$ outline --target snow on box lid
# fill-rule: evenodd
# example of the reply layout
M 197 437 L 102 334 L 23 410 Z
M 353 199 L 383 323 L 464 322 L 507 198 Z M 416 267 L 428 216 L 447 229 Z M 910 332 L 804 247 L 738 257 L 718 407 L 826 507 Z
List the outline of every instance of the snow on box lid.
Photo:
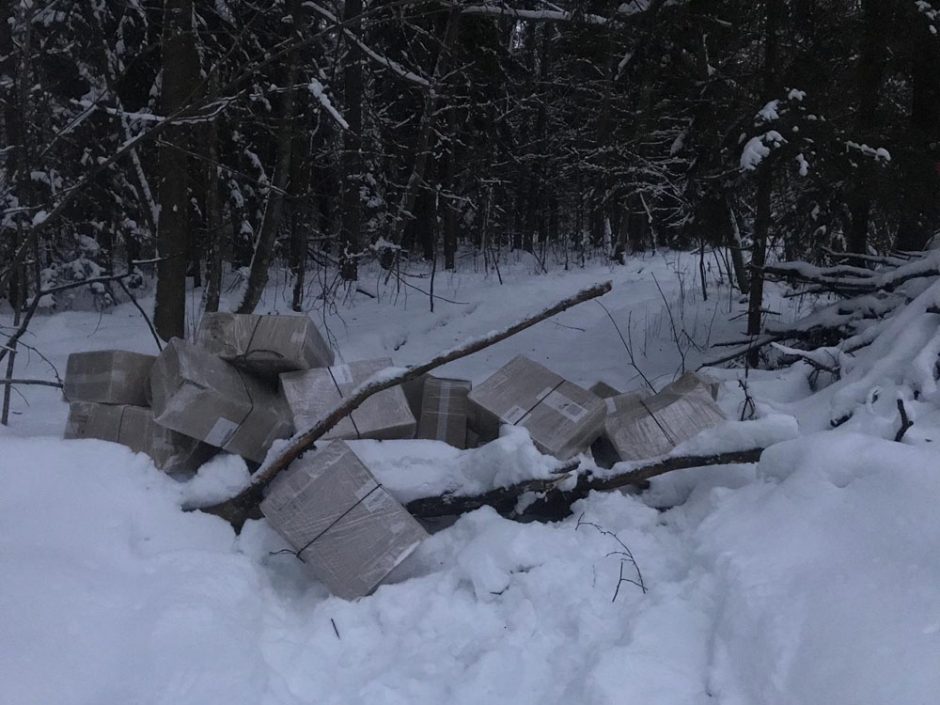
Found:
M 66 400 L 147 406 L 147 391 L 151 369 L 156 356 L 120 350 L 101 351 L 79 352 L 70 354 L 67 361 L 63 392 Z
M 388 357 L 372 360 L 356 361 L 346 364 L 280 374 L 281 389 L 293 416 L 296 429 L 307 429 L 358 386 L 375 374 L 391 366 L 392 362 Z M 416 421 L 400 386 L 396 386 L 373 395 L 349 415 L 340 420 L 323 438 L 327 439 L 350 439 L 365 438 L 383 440 L 414 437 Z
M 500 423 L 519 425 L 528 429 L 536 446 L 542 451 L 563 459 L 570 457 L 592 441 L 600 431 L 605 409 L 602 400 L 592 393 L 565 380 L 559 375 L 521 355 L 516 357 L 471 392 L 468 396 L 471 428 L 485 438 L 496 438 Z
M 335 595 L 348 599 L 368 594 L 426 537 L 426 533 L 410 514 L 382 488 L 359 458 L 344 441 L 334 441 L 327 446 L 294 462 L 289 469 L 272 483 L 268 495 L 261 504 L 262 511 L 270 523 L 288 542 Z
M 176 337 L 168 343 L 154 365 L 151 375 L 152 401 L 155 421 L 160 425 L 217 446 L 256 462 L 262 462 L 268 449 L 275 439 L 288 437 L 292 431 L 287 409 L 282 398 L 265 384 L 204 350 Z
M 196 344 L 217 356 L 251 372 L 272 378 L 283 372 L 327 366 L 334 362 L 333 351 L 308 316 L 284 316 L 211 312 L 204 314 L 196 335 Z

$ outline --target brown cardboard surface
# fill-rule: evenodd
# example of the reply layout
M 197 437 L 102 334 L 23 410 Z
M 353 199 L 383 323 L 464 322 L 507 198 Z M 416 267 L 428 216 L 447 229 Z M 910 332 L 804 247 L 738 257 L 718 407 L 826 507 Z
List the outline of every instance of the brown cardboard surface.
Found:
M 282 316 L 210 312 L 203 315 L 196 337 L 196 344 L 219 357 L 253 373 L 274 380 L 279 373 L 331 365 L 334 360 L 333 352 L 311 319 L 306 316 Z
M 287 408 L 282 398 L 265 384 L 200 348 L 179 339 L 174 339 L 169 342 L 153 367 L 151 381 L 154 416 L 158 424 L 257 462 L 262 462 L 268 449 L 275 439 L 289 437 L 292 431 Z
M 470 381 L 453 379 L 439 378 L 429 376 L 424 383 L 420 417 L 416 438 L 442 441 L 461 449 L 467 448 L 467 412 L 468 406 L 467 397 L 472 388 Z
M 64 437 L 69 438 L 92 438 L 119 443 L 134 451 L 149 454 L 157 468 L 169 473 L 193 472 L 215 453 L 216 449 L 195 439 L 160 426 L 154 421 L 151 409 L 132 405 L 109 405 L 91 402 L 72 402 L 70 406 L 70 411 Z
M 71 353 L 68 357 L 63 392 L 66 400 L 147 406 L 147 390 L 151 368 L 156 356 L 118 350 Z
M 294 461 L 290 468 L 273 482 L 261 508 L 268 521 L 288 542 L 335 595 L 351 599 L 368 594 L 426 537 L 426 533 L 410 514 L 383 489 L 347 444 L 341 441 L 334 441 L 324 448 Z
M 391 365 L 391 359 L 382 358 L 374 360 L 357 361 L 346 364 L 282 374 L 280 378 L 281 389 L 292 414 L 295 427 L 300 430 L 308 428 L 369 377 Z M 383 440 L 414 437 L 416 422 L 401 388 L 397 386 L 374 395 L 368 399 L 349 416 L 343 419 L 325 435 L 323 439 L 350 439 L 363 438 Z
M 543 452 L 564 459 L 571 457 L 590 444 L 601 431 L 605 410 L 604 402 L 592 393 L 565 380 L 555 373 L 523 356 L 517 356 L 483 383 L 471 391 L 468 397 L 470 427 L 485 441 L 497 436 L 500 423 L 520 425 L 528 429 L 535 445 Z

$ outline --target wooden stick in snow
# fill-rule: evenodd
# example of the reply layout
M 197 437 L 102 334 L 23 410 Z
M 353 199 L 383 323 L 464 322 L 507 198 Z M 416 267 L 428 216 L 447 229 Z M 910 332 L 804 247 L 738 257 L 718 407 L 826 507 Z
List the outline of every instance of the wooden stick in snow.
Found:
M 612 289 L 610 281 L 592 286 L 510 326 L 470 341 L 444 352 L 425 363 L 391 373 L 381 372 L 360 385 L 350 394 L 317 421 L 311 428 L 294 437 L 284 449 L 255 473 L 249 486 L 227 501 L 200 509 L 205 512 L 217 515 L 228 520 L 238 531 L 248 517 L 254 514 L 263 497 L 265 487 L 283 470 L 339 422 L 375 394 L 419 377 L 443 365 L 465 357 L 488 347 L 574 306 L 603 295 Z

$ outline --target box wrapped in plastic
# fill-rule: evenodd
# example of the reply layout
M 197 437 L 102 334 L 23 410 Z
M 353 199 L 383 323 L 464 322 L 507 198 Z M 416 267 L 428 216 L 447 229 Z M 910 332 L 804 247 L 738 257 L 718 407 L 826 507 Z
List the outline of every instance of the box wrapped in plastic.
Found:
M 246 370 L 274 381 L 277 375 L 283 372 L 333 365 L 334 357 L 333 352 L 312 320 L 306 316 L 290 316 L 239 314 L 216 312 L 204 314 L 196 336 L 196 344 L 209 352 Z
M 429 377 L 424 382 L 420 417 L 416 438 L 442 441 L 460 449 L 467 449 L 467 397 L 472 387 L 470 381 L 452 379 Z
M 63 391 L 66 401 L 79 401 L 146 406 L 150 374 L 156 356 L 119 350 L 71 353 L 68 357 Z
M 346 599 L 353 599 L 371 593 L 390 572 L 414 551 L 427 534 L 414 518 L 390 495 L 385 491 L 346 443 L 335 441 L 323 448 L 296 461 L 273 482 L 267 496 L 261 504 L 261 510 L 273 528 L 281 534 L 333 594 Z
M 289 437 L 292 433 L 289 412 L 281 396 L 265 384 L 206 351 L 180 339 L 171 339 L 155 363 L 151 375 L 152 403 L 155 421 L 159 424 L 256 462 L 262 462 L 274 439 Z
M 693 437 L 703 430 L 714 426 L 724 420 L 724 416 L 711 397 L 711 389 L 706 385 L 684 383 L 677 386 L 671 386 L 654 395 L 632 394 L 606 400 L 617 404 L 614 412 L 608 415 L 605 424 L 606 436 L 615 450 L 618 460 L 636 460 L 654 457 L 668 453 L 679 444 Z
M 161 426 L 154 421 L 151 408 L 131 405 L 113 405 L 90 402 L 72 402 L 65 432 L 65 438 L 91 438 L 119 443 L 136 452 L 143 452 L 150 456 L 157 468 L 169 473 L 182 473 L 193 472 L 216 453 L 217 449 L 190 437 Z
M 294 426 L 300 430 L 310 427 L 323 414 L 329 411 L 360 384 L 392 364 L 390 359 L 382 358 L 282 374 L 280 378 L 281 389 L 292 414 Z M 416 423 L 400 385 L 373 395 L 350 415 L 342 419 L 325 435 L 323 439 L 375 439 L 380 440 L 414 438 Z
M 468 394 L 470 427 L 484 440 L 496 438 L 500 424 L 512 424 L 527 428 L 536 446 L 543 452 L 561 459 L 570 458 L 588 446 L 601 433 L 605 412 L 604 401 L 592 393 L 565 380 L 555 373 L 523 356 L 518 356 Z

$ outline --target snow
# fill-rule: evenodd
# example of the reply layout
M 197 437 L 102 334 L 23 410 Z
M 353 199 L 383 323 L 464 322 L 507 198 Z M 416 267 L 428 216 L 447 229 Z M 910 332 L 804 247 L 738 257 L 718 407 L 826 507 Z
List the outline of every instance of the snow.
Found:
M 779 119 L 779 108 L 780 100 L 771 100 L 756 114 L 756 119 L 766 122 L 771 122 Z
M 802 153 L 801 153 L 796 156 L 796 160 L 799 166 L 799 172 L 800 176 L 804 177 L 808 175 L 809 171 L 809 163 L 806 159 Z
M 754 171 L 771 152 L 771 147 L 786 143 L 785 139 L 777 130 L 770 130 L 763 134 L 751 138 L 745 145 L 740 158 L 740 169 L 750 171 Z
M 268 705 L 380 703 L 469 703 L 558 704 L 884 705 L 933 702 L 940 689 L 940 525 L 935 518 L 940 486 L 936 448 L 940 418 L 933 368 L 940 350 L 940 316 L 928 311 L 940 298 L 937 286 L 910 281 L 895 290 L 914 299 L 908 307 L 859 333 L 864 349 L 831 348 L 843 377 L 815 390 L 810 363 L 745 373 L 757 418 L 741 422 L 743 370 L 709 370 L 721 383 L 718 402 L 730 420 L 690 440 L 674 453 L 714 453 L 756 445 L 767 447 L 759 463 L 684 470 L 653 478 L 650 490 L 639 494 L 595 493 L 577 503 L 573 517 L 551 524 L 511 522 L 485 507 L 434 533 L 373 595 L 350 603 L 330 596 L 264 520 L 249 521 L 239 536 L 222 519 L 181 509 L 231 494 L 250 480 L 242 460 L 220 454 L 188 482 L 165 476 L 145 457 L 108 442 L 60 440 L 66 409 L 54 390 L 31 386 L 12 398 L 13 425 L 0 429 L 0 662 L 0 704 L 92 705 L 97 703 Z M 631 330 L 637 364 L 658 387 L 706 359 L 710 342 L 740 335 L 742 304 L 710 268 L 709 299 L 703 301 L 697 279 L 698 257 L 663 252 L 629 259 L 623 268 L 597 264 L 537 277 L 538 264 L 525 257 L 501 264 L 502 287 L 481 263 L 464 260 L 460 274 L 437 274 L 434 292 L 467 305 L 438 301 L 430 314 L 427 296 L 382 280 L 384 272 L 363 267 L 360 284 L 378 297 L 351 296 L 310 312 L 337 344 L 341 360 L 388 356 L 409 366 L 534 311 L 570 292 L 610 278 L 615 288 L 601 299 L 623 331 Z M 560 463 L 537 452 L 524 429 L 508 428 L 496 442 L 465 453 L 433 441 L 353 441 L 352 447 L 400 501 L 448 491 L 471 493 L 557 472 Z M 600 379 L 625 391 L 643 385 L 604 309 L 589 302 L 438 372 L 478 382 L 520 352 L 584 386 Z M 126 303 L 101 314 L 72 312 L 37 317 L 26 341 L 50 360 L 25 352 L 17 357 L 17 377 L 48 377 L 71 350 L 125 347 L 151 353 L 154 345 L 136 309 Z M 289 310 L 290 288 L 276 271 L 260 312 Z M 801 314 L 799 303 L 768 282 L 768 307 L 781 312 L 781 326 Z M 903 399 L 915 424 L 898 444 L 896 399 Z M 636 578 L 619 542 L 632 551 L 648 592 L 619 578 Z M 675 343 L 668 312 L 697 344 Z M 426 290 L 428 272 L 413 264 L 411 281 Z M 833 431 L 831 417 L 847 410 L 853 418 Z
M 349 129 L 348 122 L 344 119 L 339 111 L 335 107 L 326 92 L 326 90 L 322 83 L 316 79 L 312 79 L 308 85 L 308 89 L 313 96 L 317 99 L 323 109 L 327 111 L 340 127 L 345 130 Z

